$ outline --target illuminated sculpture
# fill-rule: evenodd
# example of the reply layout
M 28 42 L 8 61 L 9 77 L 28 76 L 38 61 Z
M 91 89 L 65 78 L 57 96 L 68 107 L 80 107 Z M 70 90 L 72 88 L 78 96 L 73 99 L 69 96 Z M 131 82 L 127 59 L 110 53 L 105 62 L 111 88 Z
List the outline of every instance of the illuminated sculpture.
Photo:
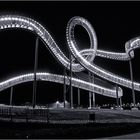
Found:
M 96 85 L 79 79 L 73 78 L 72 79 L 72 86 L 80 88 L 86 90 L 90 91 L 94 91 L 96 93 L 106 96 L 116 98 L 116 90 L 114 89 L 110 89 Z M 29 73 L 27 74 L 26 74 L 18 76 L 15 77 L 0 83 L 0 91 L 1 91 L 12 86 L 22 83 L 32 81 L 34 80 L 34 75 L 33 73 Z M 37 80 L 46 81 L 54 82 L 58 83 L 63 84 L 64 80 L 64 76 L 55 74 L 47 73 L 39 72 L 41 73 L 37 73 Z M 123 89 L 119 88 L 119 97 L 123 96 L 122 95 L 122 90 Z M 68 86 L 69 82 L 68 78 L 66 78 L 66 79 L 66 83 Z
M 140 47 L 139 42 L 140 44 L 140 38 L 136 38 L 127 42 L 126 45 L 125 49 L 126 53 L 119 53 L 111 52 L 100 50 L 97 49 L 97 39 L 96 34 L 93 27 L 92 26 L 87 20 L 81 17 L 73 17 L 68 23 L 66 32 L 67 42 L 72 55 L 74 56 L 72 60 L 76 59 L 79 62 L 75 64 L 73 60 L 72 62 L 72 71 L 75 72 L 80 72 L 86 69 L 92 73 L 97 75 L 111 82 L 124 86 L 128 88 L 132 88 L 131 83 L 132 85 L 132 81 L 129 80 L 114 74 L 97 66 L 93 63 L 90 63 L 94 60 L 95 56 L 102 57 L 110 59 L 125 61 L 126 61 L 134 57 L 134 53 L 133 50 L 139 47 Z M 50 50 L 63 66 L 70 70 L 70 61 L 60 49 L 50 34 L 42 25 L 35 21 L 29 18 L 20 16 L 10 15 L 6 15 L 4 16 L 0 16 L 0 29 L 2 30 L 8 28 L 23 28 L 34 32 L 42 39 L 45 44 L 46 47 Z M 97 93 L 102 95 L 111 97 L 116 98 L 116 89 L 110 89 L 88 82 L 86 82 L 82 80 L 74 78 L 72 78 L 72 86 L 76 87 Z M 76 25 L 80 25 L 84 27 L 88 33 L 90 38 L 90 49 L 86 49 L 81 51 L 78 51 L 76 43 L 74 36 L 74 28 Z M 29 81 L 33 81 L 33 79 L 34 73 L 29 73 L 31 74 L 27 74 L 15 77 L 0 83 L 0 91 L 5 89 L 9 87 L 20 83 Z M 37 73 L 37 79 L 39 80 L 43 80 L 55 82 L 64 84 L 63 83 L 64 79 L 64 76 L 48 73 L 43 73 L 39 72 L 41 73 Z M 138 83 L 134 82 L 134 89 L 140 91 L 140 83 Z M 122 97 L 122 90 L 119 86 L 118 97 Z M 66 81 L 66 84 L 69 84 L 68 78 L 66 77 L 65 76 Z M 88 57 L 83 57 L 86 56 Z

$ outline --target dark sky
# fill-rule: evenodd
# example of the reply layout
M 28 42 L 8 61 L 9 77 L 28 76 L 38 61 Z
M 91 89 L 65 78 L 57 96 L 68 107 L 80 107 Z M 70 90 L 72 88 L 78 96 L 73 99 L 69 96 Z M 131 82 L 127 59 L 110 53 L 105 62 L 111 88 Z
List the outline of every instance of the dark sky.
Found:
M 90 21 L 94 28 L 96 32 L 98 40 L 98 48 L 101 49 L 113 51 L 124 52 L 125 50 L 125 42 L 132 38 L 140 35 L 140 22 L 139 18 L 140 8 L 140 2 L 0 2 L 0 14 L 14 14 L 26 16 L 32 18 L 37 21 L 41 23 L 51 34 L 61 49 L 68 55 L 68 50 L 66 40 L 66 30 L 67 22 L 74 16 L 81 16 L 85 18 Z M 18 30 L 8 29 L 0 32 L 0 81 L 21 73 L 26 72 L 32 72 L 34 64 L 34 51 L 36 36 L 32 33 L 28 31 L 22 30 Z M 46 104 L 50 102 L 56 101 L 58 99 L 62 101 L 63 86 L 58 84 L 51 83 L 45 82 L 46 83 L 40 82 L 38 84 L 38 89 L 37 102 Z M 61 74 L 63 70 L 61 65 L 55 59 L 51 53 L 47 50 L 41 41 L 39 43 L 39 65 L 38 70 Z M 129 63 L 117 61 L 107 60 L 100 58 L 95 58 L 94 62 L 98 65 L 112 72 L 123 76 L 130 79 L 129 72 Z M 25 83 L 27 84 L 18 85 L 14 87 L 14 104 L 23 103 L 27 101 L 31 102 L 32 94 L 32 83 Z M 76 38 L 80 46 L 78 47 L 81 49 L 89 45 L 89 39 L 87 34 L 82 27 L 78 27 L 75 31 Z M 140 52 L 138 49 L 135 53 L 135 57 L 133 60 L 133 64 L 134 78 L 136 81 L 140 81 L 139 66 L 139 58 Z M 104 103 L 115 103 L 115 100 L 97 95 L 97 104 Z M 128 89 L 121 87 L 124 89 L 124 93 L 123 102 L 131 102 L 131 90 L 126 90 Z M 9 95 L 10 89 L 1 92 L 0 98 L 0 102 L 4 102 L 9 100 Z M 87 104 L 88 96 L 86 91 L 82 91 L 82 100 L 83 104 Z M 139 102 L 140 98 L 139 92 L 136 92 L 137 102 Z M 76 102 L 76 89 L 74 89 L 75 93 L 75 104 Z

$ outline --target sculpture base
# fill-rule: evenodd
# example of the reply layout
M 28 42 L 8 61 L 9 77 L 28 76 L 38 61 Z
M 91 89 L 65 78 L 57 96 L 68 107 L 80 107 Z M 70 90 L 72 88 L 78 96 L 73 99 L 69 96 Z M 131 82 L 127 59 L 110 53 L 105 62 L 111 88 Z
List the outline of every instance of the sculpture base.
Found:
M 97 110 L 101 108 L 99 107 L 88 107 L 88 109 L 95 110 Z
M 138 110 L 138 108 L 134 107 L 130 110 Z
M 121 107 L 112 107 L 109 109 L 116 110 L 123 110 L 123 108 Z
M 122 107 L 119 107 L 115 108 L 115 110 L 123 110 L 123 108 Z

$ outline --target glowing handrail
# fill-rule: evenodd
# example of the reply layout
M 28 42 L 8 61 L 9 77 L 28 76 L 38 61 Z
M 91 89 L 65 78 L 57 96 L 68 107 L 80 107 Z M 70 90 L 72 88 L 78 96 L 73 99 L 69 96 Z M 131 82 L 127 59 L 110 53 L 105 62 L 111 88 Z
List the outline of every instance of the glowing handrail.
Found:
M 110 89 L 103 87 L 100 86 L 92 83 L 81 80 L 76 78 L 72 78 L 72 86 L 75 87 L 89 91 L 94 91 L 94 92 L 99 94 L 102 95 L 114 98 L 116 98 L 116 89 L 114 88 L 115 89 Z M 34 73 L 26 73 L 28 74 L 24 74 L 17 76 L 14 77 L 9 79 L 2 82 L 0 82 L 0 91 L 4 90 L 12 86 L 23 83 L 31 81 L 35 80 L 34 79 Z M 36 76 L 37 80 L 45 81 L 54 82 L 62 84 L 64 83 L 64 76 L 56 74 L 54 74 L 43 72 L 40 72 L 36 73 Z M 121 87 L 120 89 L 119 87 L 118 93 L 119 99 L 123 94 Z M 66 84 L 69 85 L 69 78 L 71 77 L 65 77 Z

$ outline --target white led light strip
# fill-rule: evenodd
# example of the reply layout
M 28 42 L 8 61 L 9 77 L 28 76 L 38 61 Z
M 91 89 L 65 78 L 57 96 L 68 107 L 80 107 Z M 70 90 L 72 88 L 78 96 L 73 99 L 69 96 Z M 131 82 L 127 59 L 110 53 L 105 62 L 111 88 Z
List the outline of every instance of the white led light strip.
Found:
M 140 46 L 136 43 L 137 41 L 134 43 L 135 47 L 133 47 L 132 43 L 129 45 L 125 45 L 127 46 L 126 51 L 126 53 L 118 53 L 110 52 L 99 50 L 97 50 L 97 40 L 96 35 L 94 29 L 90 23 L 85 19 L 80 17 L 73 17 L 69 22 L 67 28 L 67 38 L 68 44 L 72 54 L 80 63 L 81 64 L 72 62 L 72 71 L 75 72 L 79 72 L 84 70 L 85 68 L 91 72 L 105 79 L 118 84 L 131 88 L 131 83 L 133 83 L 129 80 L 113 74 L 90 63 L 90 62 L 94 60 L 95 56 L 99 56 L 118 60 L 129 60 L 130 58 L 128 54 L 128 53 L 131 49 L 131 57 L 134 57 L 133 49 L 135 49 L 139 47 Z M 33 20 L 29 18 L 20 16 L 12 15 L 7 15 L 3 16 L 0 16 L 0 29 L 11 28 L 24 28 L 28 30 L 30 30 L 34 32 L 45 42 L 46 46 L 54 55 L 59 61 L 64 66 L 68 69 L 70 69 L 70 61 L 60 49 L 48 31 L 40 24 L 34 20 Z M 87 31 L 89 35 L 91 44 L 89 50 L 85 50 L 80 52 L 78 52 L 75 39 L 74 38 L 74 26 L 78 24 L 82 25 Z M 139 90 L 140 92 L 140 84 L 135 82 L 134 81 L 134 86 L 135 90 Z M 86 59 L 85 57 L 84 59 L 83 55 L 87 55 Z
M 100 86 L 95 84 L 84 81 L 76 78 L 72 78 L 72 86 L 75 87 L 89 91 L 94 91 L 94 92 L 99 94 L 102 95 L 114 98 L 116 98 L 116 89 L 114 88 L 115 89 L 110 89 L 103 87 Z M 26 82 L 33 81 L 34 79 L 34 74 L 32 73 L 29 73 L 25 74 L 18 76 L 12 78 L 7 80 L 0 83 L 0 91 L 1 91 L 15 85 Z M 42 72 L 38 72 L 36 75 L 37 80 L 45 81 L 54 82 L 62 84 L 64 83 L 64 76 L 55 74 L 48 73 Z M 120 87 L 118 91 L 118 96 L 121 97 L 122 95 L 122 90 Z M 66 84 L 69 85 L 69 78 L 71 77 L 65 77 L 66 81 Z

